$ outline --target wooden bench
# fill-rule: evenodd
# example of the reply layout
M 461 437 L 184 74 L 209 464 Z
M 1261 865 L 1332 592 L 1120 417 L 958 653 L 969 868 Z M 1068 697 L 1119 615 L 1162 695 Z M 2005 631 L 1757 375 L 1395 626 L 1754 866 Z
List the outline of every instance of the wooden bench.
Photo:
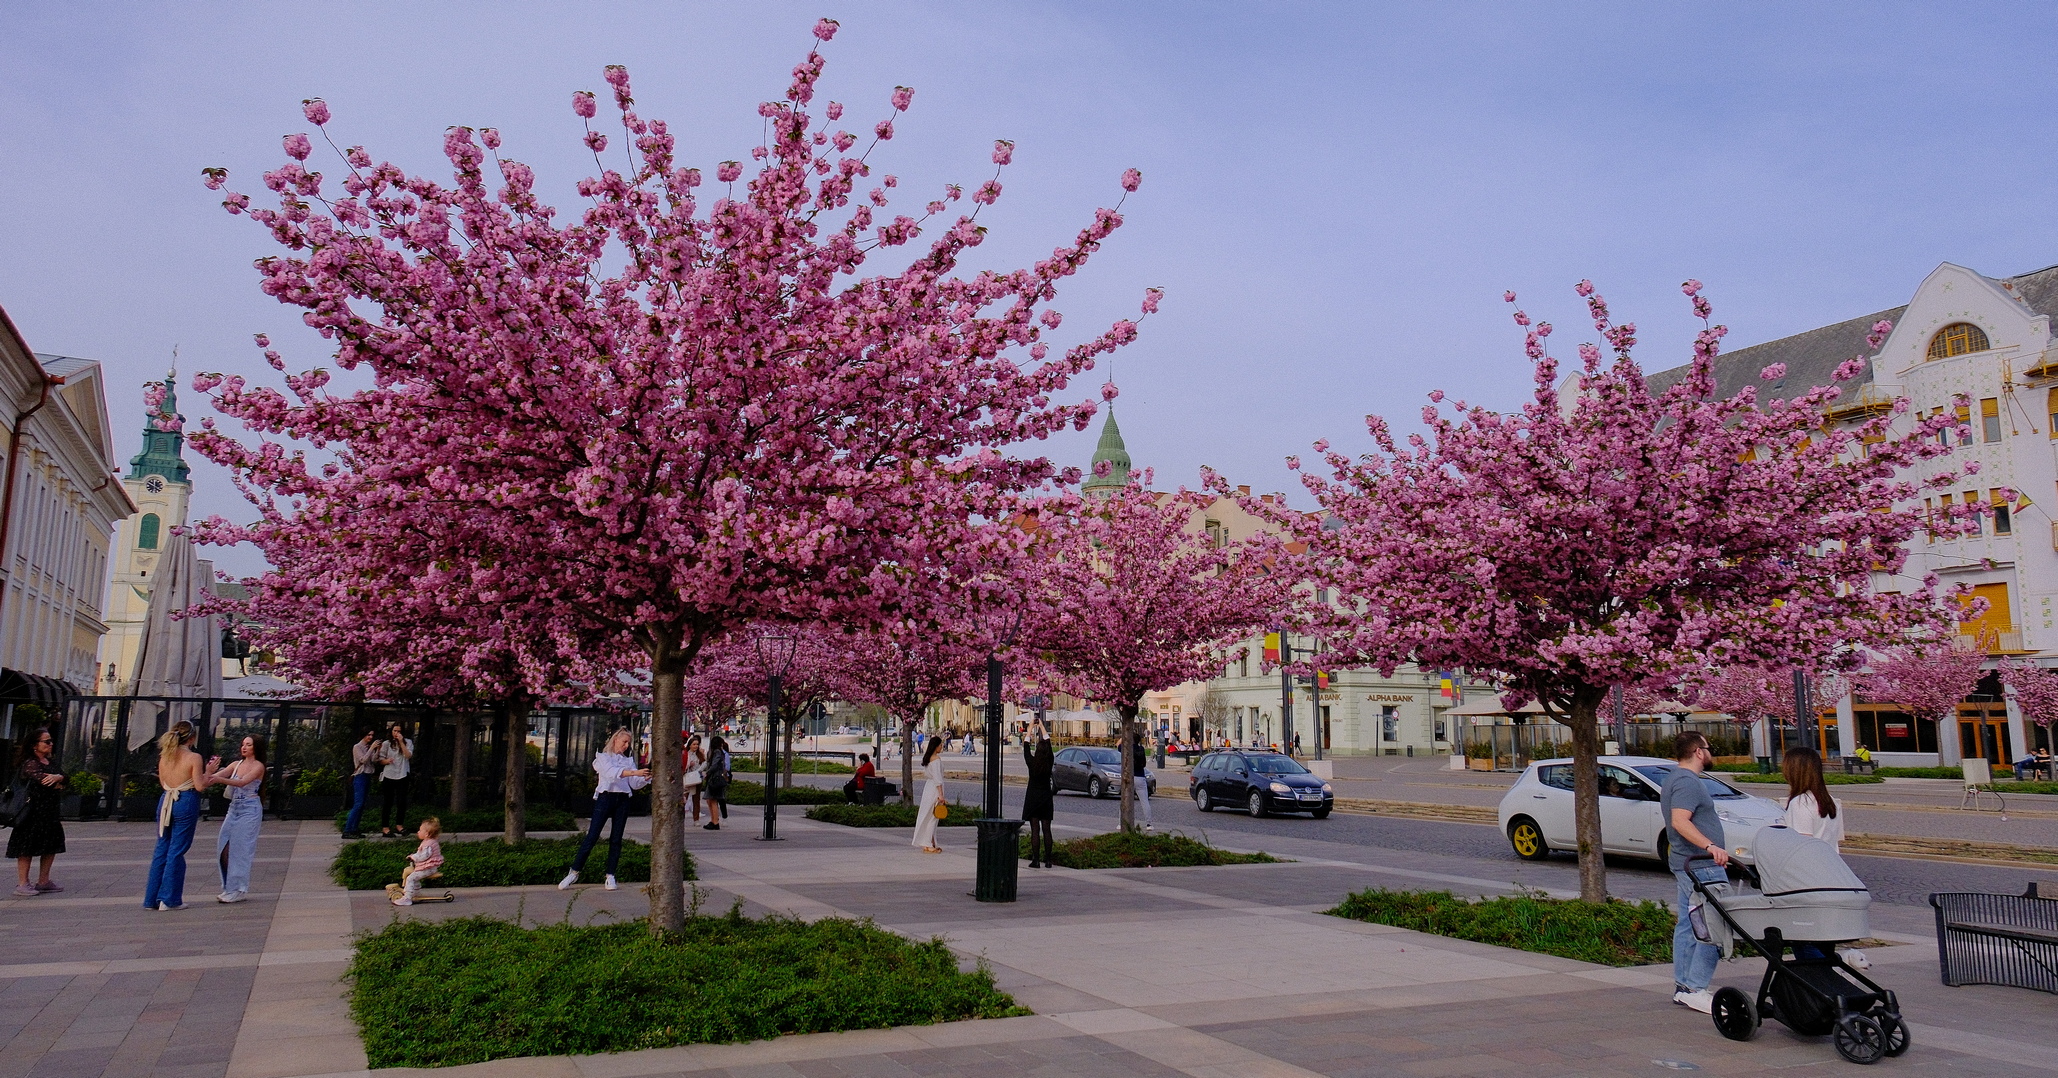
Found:
M 2058 898 L 2042 897 L 2035 883 L 2021 896 L 1980 893 L 1934 893 L 1929 898 L 1936 915 L 1942 982 L 1947 985 L 1986 984 L 2026 988 L 2058 994 Z

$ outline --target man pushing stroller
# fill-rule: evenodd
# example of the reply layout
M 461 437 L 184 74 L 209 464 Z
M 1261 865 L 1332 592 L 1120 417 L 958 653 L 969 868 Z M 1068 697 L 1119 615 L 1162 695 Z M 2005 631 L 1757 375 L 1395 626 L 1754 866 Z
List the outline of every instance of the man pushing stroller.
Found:
M 1712 1011 L 1711 982 L 1721 952 L 1715 945 L 1697 940 L 1690 921 L 1695 889 L 1686 867 L 1690 857 L 1710 856 L 1718 867 L 1727 867 L 1730 859 L 1715 801 L 1702 780 L 1702 772 L 1713 759 L 1706 737 L 1696 731 L 1682 731 L 1675 739 L 1677 767 L 1667 778 L 1661 791 L 1660 806 L 1669 846 L 1668 865 L 1678 883 L 1677 921 L 1673 939 L 1675 978 L 1674 1002 L 1705 1014 Z

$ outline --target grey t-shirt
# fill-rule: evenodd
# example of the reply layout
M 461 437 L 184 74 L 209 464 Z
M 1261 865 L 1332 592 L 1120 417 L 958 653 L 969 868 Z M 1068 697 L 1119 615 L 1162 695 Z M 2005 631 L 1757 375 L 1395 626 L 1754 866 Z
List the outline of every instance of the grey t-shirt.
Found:
M 1707 841 L 1725 847 L 1726 841 L 1715 803 L 1700 773 L 1684 767 L 1675 767 L 1663 786 L 1660 801 L 1661 814 L 1670 840 L 1669 867 L 1676 871 L 1684 869 L 1688 856 L 1704 852 L 1683 837 L 1673 826 L 1673 809 L 1688 809 L 1692 823 L 1705 837 Z

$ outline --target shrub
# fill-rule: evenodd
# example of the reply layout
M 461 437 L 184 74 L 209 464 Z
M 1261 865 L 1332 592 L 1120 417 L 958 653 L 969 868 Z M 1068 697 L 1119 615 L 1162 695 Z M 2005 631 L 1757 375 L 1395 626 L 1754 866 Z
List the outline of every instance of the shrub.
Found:
M 2019 782 L 2006 780 L 1997 780 L 1994 785 L 1996 790 L 2004 794 L 2032 794 L 2041 795 L 2058 794 L 2058 782 L 2040 781 Z
M 448 1066 L 514 1057 L 614 1052 L 689 1044 L 745 1042 L 787 1034 L 878 1028 L 1028 1013 L 995 987 L 990 971 L 959 972 L 957 957 L 939 938 L 917 943 L 859 920 L 744 919 L 738 906 L 725 917 L 689 917 L 683 932 L 659 938 L 639 922 L 585 927 L 563 924 L 525 929 L 509 922 L 479 917 L 438 921 L 400 920 L 358 942 L 350 969 L 350 1006 L 372 1068 Z
M 1243 854 L 1220 849 L 1183 835 L 1119 831 L 1054 843 L 1052 860 L 1061 867 L 1080 869 L 1101 869 L 1155 867 L 1189 867 L 1257 863 L 1279 863 L 1281 859 L 1262 853 Z M 1019 844 L 1019 857 L 1029 857 L 1029 838 L 1024 834 Z
M 124 795 L 130 797 L 156 797 L 162 794 L 162 787 L 155 775 L 132 775 L 124 777 L 123 787 Z
M 1480 741 L 1471 743 L 1465 746 L 1465 755 L 1470 759 L 1486 760 L 1494 757 L 1494 748 L 1491 742 Z
M 1612 899 L 1604 903 L 1552 899 L 1535 892 L 1471 902 L 1445 891 L 1397 891 L 1375 888 L 1354 893 L 1326 914 L 1612 966 L 1640 965 L 1670 960 L 1675 917 L 1663 904 L 1648 900 L 1633 903 Z
M 794 774 L 853 774 L 856 770 L 852 766 L 834 761 L 796 757 L 793 768 Z M 732 772 L 762 773 L 763 769 L 762 761 L 754 758 L 732 757 Z
M 71 773 L 67 778 L 67 792 L 88 799 L 98 797 L 104 782 L 98 774 L 83 769 Z
M 1831 785 L 1848 784 L 1871 784 L 1884 782 L 1883 778 L 1872 775 L 1854 775 L 1826 772 L 1822 775 L 1826 783 Z M 1749 774 L 1727 773 L 1724 777 L 1733 782 L 1785 784 L 1785 780 L 1782 774 L 1776 771 L 1769 774 L 1747 773 Z
M 453 813 L 441 811 L 432 806 L 417 806 L 409 807 L 405 828 L 408 834 L 413 834 L 421 820 L 429 816 L 438 816 L 444 835 L 504 831 L 506 810 L 499 805 Z M 550 805 L 526 805 L 525 824 L 527 831 L 567 831 L 576 829 L 576 820 L 570 812 Z M 377 826 L 376 806 L 368 806 L 360 821 L 360 827 Z M 334 821 L 340 831 L 349 817 L 347 809 L 336 814 Z
M 1875 768 L 1873 773 L 1881 777 L 1946 779 L 1957 780 L 1962 778 L 1962 769 L 1954 767 L 1893 767 L 1881 766 Z
M 840 789 L 815 787 L 802 785 L 789 787 L 782 784 L 779 789 L 779 804 L 807 805 L 844 804 L 844 795 Z M 764 802 L 764 788 L 760 783 L 744 780 L 731 781 L 727 794 L 727 801 L 732 806 L 761 806 Z
M 443 843 L 445 862 L 437 886 L 447 887 L 519 886 L 559 882 L 570 866 L 580 841 L 575 838 L 527 839 L 510 847 L 498 840 Z M 331 876 L 338 884 L 349 890 L 377 889 L 402 880 L 408 855 L 417 847 L 415 840 L 345 843 L 332 863 Z M 617 873 L 621 882 L 647 882 L 650 878 L 651 857 L 648 845 L 625 840 Z M 684 862 L 684 879 L 695 879 L 693 860 L 689 851 Z
M 823 804 L 812 807 L 805 813 L 808 819 L 854 827 L 889 828 L 914 828 L 917 817 L 917 806 L 894 802 L 880 805 L 854 805 L 846 803 Z M 944 826 L 973 826 L 981 814 L 978 808 L 958 803 L 950 806 L 949 816 L 940 823 Z
M 294 786 L 293 793 L 299 796 L 332 796 L 341 795 L 344 791 L 344 783 L 341 775 L 334 771 L 326 768 L 313 768 L 301 772 Z

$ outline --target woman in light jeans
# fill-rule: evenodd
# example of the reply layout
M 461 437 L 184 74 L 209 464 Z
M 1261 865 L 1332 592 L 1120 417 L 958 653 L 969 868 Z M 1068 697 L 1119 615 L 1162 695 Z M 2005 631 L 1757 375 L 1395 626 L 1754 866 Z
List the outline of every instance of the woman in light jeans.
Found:
M 207 777 L 205 785 L 221 784 L 225 787 L 228 805 L 218 833 L 217 850 L 222 886 L 217 902 L 240 903 L 247 899 L 256 844 L 262 821 L 261 786 L 267 773 L 265 738 L 253 734 L 242 739 L 237 759 Z

